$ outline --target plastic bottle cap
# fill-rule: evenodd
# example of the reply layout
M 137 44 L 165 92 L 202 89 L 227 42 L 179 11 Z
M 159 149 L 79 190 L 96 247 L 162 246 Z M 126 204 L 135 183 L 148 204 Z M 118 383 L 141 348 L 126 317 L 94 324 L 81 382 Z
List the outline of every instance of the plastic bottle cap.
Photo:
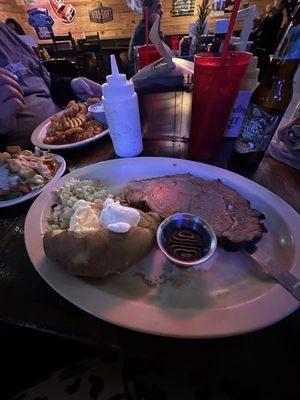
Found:
M 216 21 L 215 32 L 215 34 L 226 34 L 228 29 L 229 23 L 229 19 L 220 19 Z
M 114 54 L 110 56 L 111 64 L 111 68 L 112 74 L 106 77 L 108 83 L 102 84 L 102 89 L 104 98 L 115 98 L 117 99 L 122 97 L 131 96 L 135 93 L 134 90 L 134 86 L 132 80 L 126 81 L 126 74 L 120 74 L 118 68 Z
M 126 77 L 124 74 L 120 74 L 118 68 L 115 57 L 114 55 L 110 55 L 111 66 L 111 70 L 112 74 L 107 76 L 107 83 L 111 85 L 124 85 L 126 81 Z

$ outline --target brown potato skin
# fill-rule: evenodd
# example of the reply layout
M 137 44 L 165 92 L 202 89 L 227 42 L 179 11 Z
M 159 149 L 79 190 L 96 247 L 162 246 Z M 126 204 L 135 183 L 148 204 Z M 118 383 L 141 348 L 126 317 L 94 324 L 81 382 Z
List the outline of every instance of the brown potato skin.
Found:
M 72 275 L 86 277 L 101 278 L 122 272 L 146 256 L 155 243 L 156 231 L 160 222 L 160 217 L 156 214 L 151 212 L 147 213 L 141 212 L 141 219 L 137 227 L 133 227 L 126 233 L 113 233 L 104 227 L 95 232 L 79 234 L 68 230 L 62 230 L 51 232 L 46 232 L 43 239 L 45 253 L 51 260 L 56 262 Z

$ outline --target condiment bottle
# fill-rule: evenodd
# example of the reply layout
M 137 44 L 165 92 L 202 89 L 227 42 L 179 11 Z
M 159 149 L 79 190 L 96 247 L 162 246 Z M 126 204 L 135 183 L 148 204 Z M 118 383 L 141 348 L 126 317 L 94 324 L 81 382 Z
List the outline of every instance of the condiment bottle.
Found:
M 249 64 L 244 77 L 242 80 L 240 90 L 233 106 L 231 115 L 228 122 L 227 128 L 224 134 L 225 137 L 229 137 L 236 138 L 239 134 L 242 123 L 253 91 L 255 90 L 258 84 L 258 77 L 259 71 L 257 68 L 257 57 L 252 57 Z
M 103 96 L 102 99 L 109 128 L 109 133 L 112 139 L 115 153 L 121 157 L 132 157 L 141 153 L 143 148 L 139 110 L 137 95 L 134 90 L 134 86 L 132 80 L 126 80 L 126 76 L 124 74 L 120 74 L 117 65 L 114 55 L 111 55 L 111 64 L 112 74 L 107 77 L 107 83 L 102 85 Z
M 263 80 L 254 92 L 251 98 L 241 129 L 239 136 L 237 139 L 231 161 L 232 165 L 245 169 L 249 169 L 257 167 L 262 159 L 282 118 L 286 111 L 293 96 L 293 80 L 300 61 L 300 6 L 299 6 L 288 29 L 281 42 L 276 52 L 268 70 Z
M 269 69 L 264 79 L 253 93 L 235 145 L 234 151 L 232 155 L 232 163 L 247 170 L 258 166 L 291 100 L 293 93 L 293 78 L 299 62 L 298 60 L 287 60 L 273 59 Z

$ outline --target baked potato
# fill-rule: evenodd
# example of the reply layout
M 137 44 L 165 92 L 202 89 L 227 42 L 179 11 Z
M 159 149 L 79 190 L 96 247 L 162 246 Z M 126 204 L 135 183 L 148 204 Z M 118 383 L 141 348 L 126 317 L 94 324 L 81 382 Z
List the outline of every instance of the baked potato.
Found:
M 85 277 L 102 278 L 113 274 L 117 274 L 122 272 L 143 258 L 152 248 L 155 242 L 157 228 L 160 223 L 160 217 L 156 214 L 152 212 L 146 213 L 140 211 L 141 217 L 138 226 L 132 228 L 126 233 L 115 233 L 110 231 L 105 227 L 101 227 L 96 231 L 85 233 L 78 233 L 68 230 L 57 230 L 45 232 L 43 239 L 45 253 L 49 258 L 57 263 L 72 275 Z

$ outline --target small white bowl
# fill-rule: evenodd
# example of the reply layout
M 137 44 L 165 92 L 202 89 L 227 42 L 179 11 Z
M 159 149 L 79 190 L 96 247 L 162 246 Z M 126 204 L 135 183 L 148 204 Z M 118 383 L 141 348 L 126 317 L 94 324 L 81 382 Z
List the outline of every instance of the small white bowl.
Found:
M 104 109 L 103 104 L 102 102 L 98 102 L 88 107 L 88 111 L 92 114 L 93 118 L 100 123 L 107 125 L 107 121 Z
M 198 216 L 186 213 L 178 213 L 167 218 L 159 225 L 157 232 L 157 240 L 159 248 L 172 263 L 182 267 L 186 267 L 195 266 L 204 262 L 211 258 L 215 251 L 217 246 L 217 239 L 214 230 L 208 223 Z M 202 239 L 204 246 L 204 252 L 198 259 L 191 261 L 186 261 L 174 257 L 168 252 L 166 244 L 168 235 L 177 228 L 188 228 L 197 232 Z

